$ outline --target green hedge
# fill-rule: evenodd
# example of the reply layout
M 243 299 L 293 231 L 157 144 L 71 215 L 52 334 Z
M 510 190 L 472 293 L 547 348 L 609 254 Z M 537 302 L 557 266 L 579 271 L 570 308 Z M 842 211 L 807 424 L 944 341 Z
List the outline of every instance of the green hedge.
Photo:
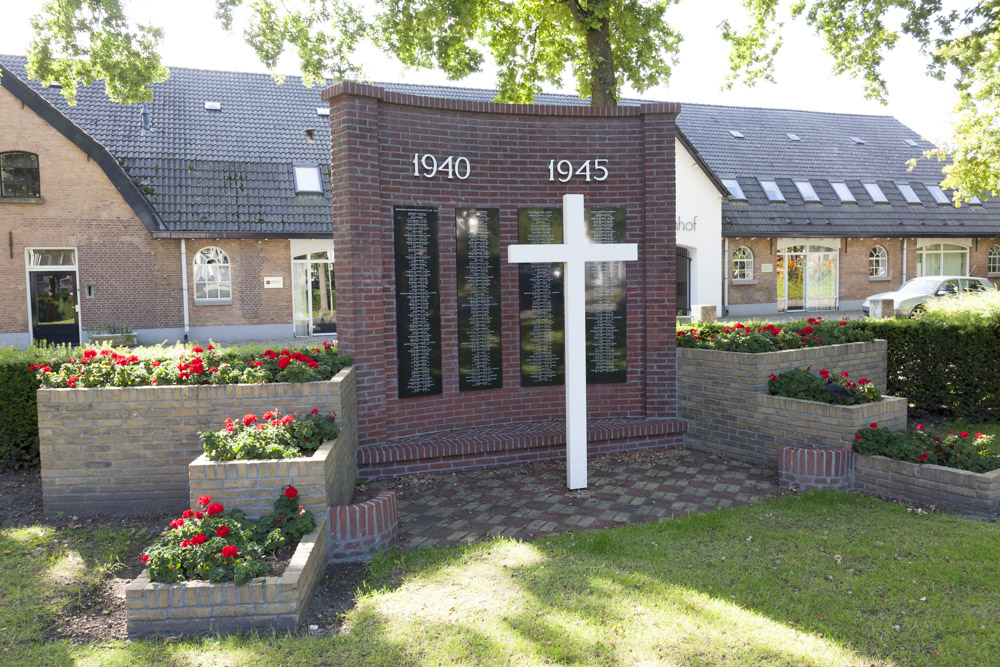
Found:
M 36 465 L 38 461 L 38 440 L 36 391 L 39 385 L 29 366 L 34 363 L 44 362 L 54 367 L 58 366 L 69 357 L 73 349 L 65 347 L 30 347 L 24 349 L 0 346 L 0 469 L 25 467 Z
M 857 320 L 851 325 L 888 341 L 888 390 L 890 395 L 905 396 L 911 405 L 910 415 L 916 417 L 932 414 L 943 414 L 970 419 L 1000 421 L 1000 314 L 986 315 L 977 314 L 945 317 L 925 317 L 918 320 Z

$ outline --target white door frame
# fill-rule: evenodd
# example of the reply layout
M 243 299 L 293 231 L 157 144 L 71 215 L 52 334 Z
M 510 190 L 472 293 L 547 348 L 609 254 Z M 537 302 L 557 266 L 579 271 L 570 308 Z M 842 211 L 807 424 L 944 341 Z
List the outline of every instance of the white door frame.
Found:
M 47 246 L 33 246 L 24 248 L 26 300 L 28 323 L 29 342 L 33 344 L 35 341 L 32 315 L 30 272 L 51 272 L 55 271 L 70 272 L 75 273 L 76 293 L 76 300 L 75 309 L 77 314 L 78 330 L 80 345 L 84 344 L 82 323 L 81 294 L 79 271 L 79 256 L 77 247 Z M 73 265 L 50 265 L 31 267 L 30 262 L 31 252 L 35 250 L 71 250 L 75 261 Z

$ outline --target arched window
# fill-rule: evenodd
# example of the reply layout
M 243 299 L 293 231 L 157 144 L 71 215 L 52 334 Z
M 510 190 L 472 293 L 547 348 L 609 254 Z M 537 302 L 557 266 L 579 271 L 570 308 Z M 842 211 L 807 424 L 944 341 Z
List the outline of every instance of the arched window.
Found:
M 884 277 L 888 277 L 888 267 L 887 252 L 884 247 L 877 245 L 872 248 L 869 254 L 869 277 L 873 278 Z
M 38 158 L 36 154 L 25 152 L 7 152 L 0 154 L 0 195 L 4 198 L 40 198 L 40 176 Z
M 216 304 L 231 303 L 232 293 L 231 265 L 228 255 L 222 250 L 216 247 L 207 247 L 200 250 L 195 254 L 193 262 L 194 274 L 194 295 L 196 304 Z
M 753 253 L 747 246 L 740 246 L 734 251 L 732 259 L 732 279 L 736 281 L 753 280 Z
M 1000 245 L 993 245 L 988 254 L 988 273 L 993 274 L 1000 274 Z

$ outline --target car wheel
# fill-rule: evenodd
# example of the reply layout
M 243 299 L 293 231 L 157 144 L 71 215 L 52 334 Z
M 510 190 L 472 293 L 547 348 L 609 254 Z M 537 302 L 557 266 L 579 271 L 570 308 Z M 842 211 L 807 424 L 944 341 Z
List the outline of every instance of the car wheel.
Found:
M 926 310 L 925 306 L 922 304 L 918 304 L 910 311 L 909 318 L 912 319 L 919 319 L 925 314 Z

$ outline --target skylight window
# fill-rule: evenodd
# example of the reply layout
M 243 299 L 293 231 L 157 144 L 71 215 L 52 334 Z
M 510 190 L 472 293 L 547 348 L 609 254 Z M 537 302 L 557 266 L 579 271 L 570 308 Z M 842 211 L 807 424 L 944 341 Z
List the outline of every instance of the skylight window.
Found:
M 798 135 L 791 133 L 786 133 L 786 136 L 792 141 L 797 142 L 801 141 L 801 139 Z
M 818 202 L 820 200 L 811 183 L 807 180 L 793 180 L 794 183 L 804 201 L 809 202 Z
M 896 183 L 897 188 L 907 202 L 911 204 L 921 203 L 921 201 L 911 186 L 907 183 Z
M 729 130 L 729 132 L 733 138 L 744 138 L 744 136 L 741 132 L 734 130 Z
M 849 137 L 849 139 L 856 144 L 861 145 L 867 144 L 866 143 L 863 139 L 853 136 Z
M 324 116 L 329 116 L 330 114 L 330 108 L 328 107 L 317 107 L 316 110 L 317 115 Z
M 721 179 L 722 184 L 726 187 L 730 194 L 731 198 L 745 201 L 746 197 L 740 185 L 736 179 Z
M 925 186 L 937 204 L 949 204 L 950 201 L 939 185 L 933 184 L 927 184 Z
M 887 203 L 888 201 L 878 184 L 874 182 L 861 182 L 873 202 L 880 203 Z
M 770 202 L 786 201 L 775 180 L 760 180 L 760 184 Z
M 853 194 L 848 187 L 845 182 L 832 182 L 831 180 L 830 184 L 839 198 L 841 202 L 855 202 L 856 200 Z
M 978 197 L 974 196 L 969 199 L 968 203 L 971 205 L 982 205 L 982 200 Z
M 906 144 L 912 147 L 919 147 L 919 143 L 914 140 L 910 139 L 906 139 L 904 140 Z
M 294 165 L 294 177 L 296 193 L 319 194 L 323 193 L 322 182 L 320 175 L 319 167 L 314 165 Z
M 204 108 L 208 110 L 221 111 L 221 102 L 215 101 L 206 101 L 204 104 Z

